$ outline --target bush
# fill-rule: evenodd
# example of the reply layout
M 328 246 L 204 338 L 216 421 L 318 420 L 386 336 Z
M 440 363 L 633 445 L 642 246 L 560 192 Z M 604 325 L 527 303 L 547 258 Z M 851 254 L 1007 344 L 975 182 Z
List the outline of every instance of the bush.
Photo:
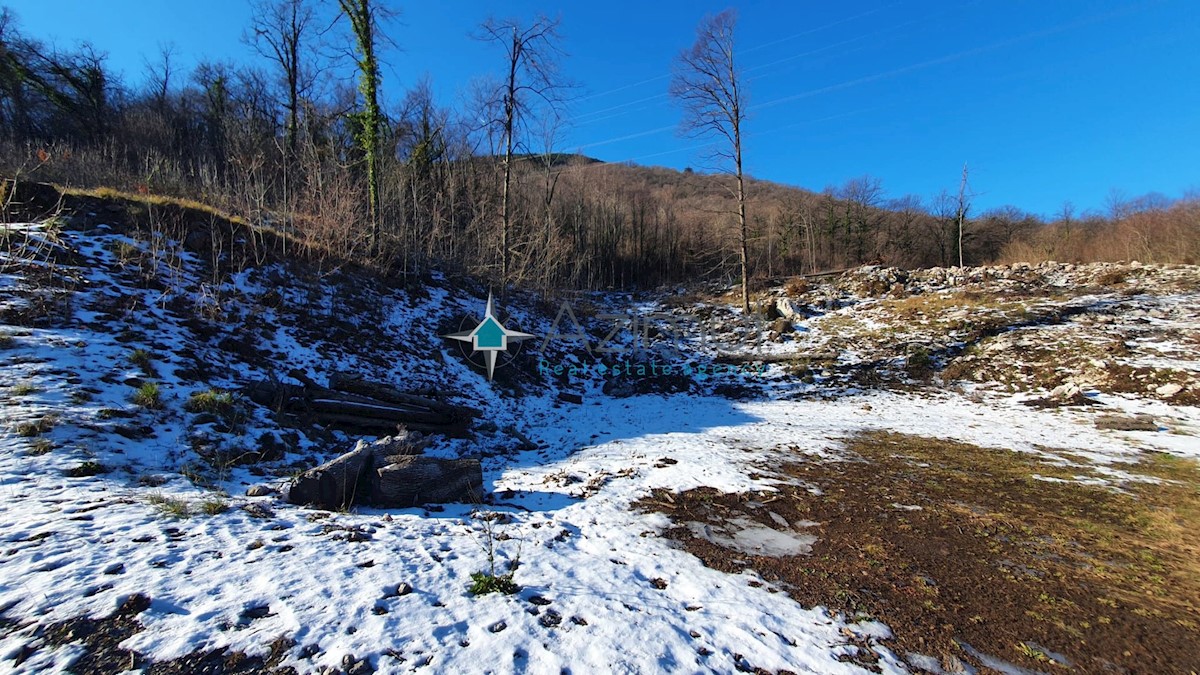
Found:
M 494 575 L 483 572 L 471 573 L 472 582 L 468 589 L 473 595 L 483 595 L 495 592 L 506 594 L 513 594 L 520 590 L 520 586 L 513 581 L 513 574 Z
M 907 355 L 905 364 L 905 368 L 910 377 L 921 379 L 928 378 L 933 372 L 935 368 L 934 358 L 926 348 L 918 346 L 914 346 Z
M 235 399 L 231 393 L 213 389 L 193 393 L 186 402 L 184 406 L 186 411 L 194 413 L 210 413 L 227 419 L 232 415 L 235 405 Z
M 228 503 L 224 500 L 213 498 L 201 502 L 200 509 L 204 514 L 211 515 L 216 515 L 223 513 L 229 509 Z
M 129 361 L 147 375 L 152 376 L 157 376 L 157 372 L 153 364 L 153 357 L 151 353 L 141 348 L 137 348 L 132 351 L 129 356 Z
M 23 382 L 13 386 L 10 390 L 13 396 L 25 396 L 42 391 L 30 382 Z
M 69 477 L 87 477 L 105 473 L 109 470 L 100 463 L 94 461 L 88 460 L 77 466 L 69 469 L 65 471 L 65 475 Z
M 52 415 L 47 415 L 37 420 L 21 423 L 16 426 L 15 430 L 18 435 L 24 437 L 34 437 L 46 433 L 53 429 L 57 422 L 57 418 Z
M 133 395 L 132 400 L 136 405 L 149 409 L 161 409 L 163 405 L 161 398 L 161 394 L 157 383 L 151 382 L 147 382 L 140 387 Z

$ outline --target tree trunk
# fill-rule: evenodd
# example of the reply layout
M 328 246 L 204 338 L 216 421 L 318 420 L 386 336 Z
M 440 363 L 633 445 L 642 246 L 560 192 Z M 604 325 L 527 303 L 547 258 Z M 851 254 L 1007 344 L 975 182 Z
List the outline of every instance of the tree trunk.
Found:
M 479 459 L 444 459 L 414 456 L 400 458 L 396 461 L 371 472 L 371 483 L 370 498 L 372 505 L 385 508 L 406 508 L 428 503 L 475 502 L 480 500 L 483 480 L 481 465 Z
M 353 450 L 313 469 L 307 471 L 295 480 L 288 493 L 288 499 L 293 503 L 315 505 L 330 509 L 343 509 L 349 507 L 360 493 L 364 493 L 370 489 L 369 482 L 363 480 L 366 471 L 371 465 L 373 459 L 372 446 L 360 441 Z

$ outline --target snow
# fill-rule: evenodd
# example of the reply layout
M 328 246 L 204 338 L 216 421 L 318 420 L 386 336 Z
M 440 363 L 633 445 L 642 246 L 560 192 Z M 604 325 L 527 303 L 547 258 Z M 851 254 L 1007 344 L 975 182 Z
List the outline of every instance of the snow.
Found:
M 127 360 L 134 346 L 153 350 L 168 408 L 176 411 L 192 388 L 179 375 L 187 348 L 216 366 L 215 384 L 229 387 L 274 375 L 201 346 L 165 307 L 161 291 L 133 288 L 116 274 L 111 241 L 144 244 L 113 233 L 78 239 L 73 245 L 92 262 L 79 307 L 108 299 L 137 298 L 139 336 L 122 336 L 96 311 L 81 308 L 68 328 L 16 330 L 0 388 L 28 382 L 43 390 L 5 408 L 0 441 L 0 603 L 9 618 L 46 622 L 81 616 L 106 617 L 134 593 L 149 596 L 152 606 L 137 617 L 145 627 L 122 644 L 154 661 L 221 647 L 262 655 L 280 635 L 297 643 L 285 664 L 306 672 L 340 664 L 345 653 L 368 659 L 383 674 L 427 668 L 441 673 L 732 671 L 746 666 L 803 673 L 862 672 L 837 657 L 853 652 L 847 635 L 874 645 L 884 673 L 908 672 L 905 663 L 877 642 L 891 636 L 886 626 L 803 607 L 749 570 L 735 576 L 713 571 L 657 534 L 670 525 L 666 518 L 629 507 L 656 489 L 679 491 L 706 486 L 725 492 L 771 491 L 787 485 L 817 491 L 775 470 L 784 461 L 842 461 L 843 440 L 870 429 L 946 438 L 1011 452 L 1033 453 L 1060 464 L 1065 450 L 1094 464 L 1114 487 L 1131 476 L 1123 470 L 1147 449 L 1200 458 L 1200 410 L 1132 397 L 1100 395 L 1110 409 L 1152 414 L 1183 434 L 1098 431 L 1085 410 L 1032 410 L 1013 397 L 985 392 L 844 391 L 831 397 L 745 402 L 694 394 L 613 398 L 598 394 L 596 381 L 586 383 L 586 404 L 561 406 L 551 390 L 515 398 L 490 385 L 437 341 L 426 317 L 453 309 L 481 314 L 482 297 L 456 298 L 436 285 L 422 298 L 396 297 L 380 308 L 387 331 L 414 343 L 378 362 L 314 339 L 280 310 L 267 310 L 259 319 L 275 328 L 271 349 L 313 377 L 330 366 L 458 391 L 499 427 L 516 424 L 539 448 L 484 457 L 485 482 L 506 522 L 496 525 L 497 567 L 516 564 L 517 595 L 470 595 L 470 574 L 488 569 L 488 537 L 477 506 L 450 504 L 438 510 L 361 510 L 333 514 L 240 495 L 257 478 L 241 467 L 215 479 L 232 509 L 176 520 L 149 502 L 154 494 L 198 504 L 215 495 L 179 475 L 192 459 L 186 420 L 179 414 L 152 415 L 129 406 L 127 379 L 141 375 Z M 775 528 L 742 518 L 719 526 L 687 524 L 714 542 L 751 554 L 803 557 L 817 539 L 803 530 L 816 523 L 789 522 L 771 513 Z M 309 290 L 278 288 L 295 305 L 334 315 L 339 290 L 324 280 Z M 11 426 L 52 413 L 62 420 L 47 436 L 59 447 L 34 455 L 31 439 L 16 436 Z M 80 648 L 43 649 L 21 667 L 30 672 L 66 672 Z M 273 290 L 267 272 L 237 275 L 212 292 L 261 295 Z M 34 639 L 27 628 L 0 636 L 0 664 Z M 198 299 L 204 283 L 186 254 L 176 282 Z M 115 470 L 95 477 L 67 478 L 62 472 L 91 458 Z M 275 431 L 265 412 L 255 408 L 240 441 Z M 514 307 L 514 326 L 545 332 L 548 318 Z M 766 377 L 780 390 L 811 391 L 770 369 Z M 72 399 L 70 377 L 97 389 L 90 401 Z M 149 429 L 132 439 L 114 432 L 120 423 Z M 316 442 L 302 435 L 294 461 L 315 450 Z M 473 448 L 462 440 L 433 450 L 446 455 Z M 274 514 L 259 518 L 243 506 L 267 505 Z M 436 363 L 405 356 L 422 350 L 439 356 Z M 3 274 L 3 289 L 19 287 L 18 276 Z M 909 654 L 909 663 L 923 668 L 932 658 Z M 299 649 L 319 645 L 316 656 L 301 660 Z M 149 489 L 143 483 L 157 475 L 166 482 Z M 223 312 L 242 312 L 230 299 Z M 412 593 L 393 593 L 404 582 Z

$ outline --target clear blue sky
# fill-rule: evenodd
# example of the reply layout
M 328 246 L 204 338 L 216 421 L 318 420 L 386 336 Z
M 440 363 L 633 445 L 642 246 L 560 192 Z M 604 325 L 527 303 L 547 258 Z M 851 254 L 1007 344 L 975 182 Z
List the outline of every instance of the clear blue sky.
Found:
M 956 189 L 963 162 L 968 163 L 977 210 L 1009 203 L 1048 216 L 1070 200 L 1078 211 L 1103 208 L 1111 188 L 1132 197 L 1156 190 L 1173 198 L 1200 187 L 1200 8 L 1198 0 L 849 0 L 844 2 L 800 1 L 737 3 L 739 51 L 752 106 L 745 151 L 748 171 L 755 176 L 816 190 L 866 173 L 880 178 L 890 197 Z M 489 3 L 477 0 L 393 2 L 403 16 L 387 30 L 401 49 L 388 54 L 384 85 L 387 98 L 397 101 L 419 77 L 429 74 L 441 104 L 457 105 L 473 77 L 503 69 L 497 49 L 469 38 L 475 26 L 490 14 L 528 18 L 539 12 L 561 16 L 567 74 L 581 85 L 570 111 L 574 122 L 561 147 L 603 159 L 675 167 L 702 166 L 703 147 L 675 133 L 680 115 L 665 94 L 671 60 L 692 41 L 698 19 L 731 5 L 727 2 L 658 0 L 553 3 L 522 0 Z M 203 57 L 241 61 L 259 58 L 240 39 L 250 11 L 242 0 L 7 0 L 27 32 L 65 47 L 84 39 L 109 54 L 111 64 L 136 83 L 144 73 L 143 58 L 173 42 L 185 67 Z

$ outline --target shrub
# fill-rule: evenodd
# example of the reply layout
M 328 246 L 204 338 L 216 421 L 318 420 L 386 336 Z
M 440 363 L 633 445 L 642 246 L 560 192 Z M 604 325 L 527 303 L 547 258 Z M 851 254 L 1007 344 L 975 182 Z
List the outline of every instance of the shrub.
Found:
M 105 473 L 108 471 L 107 467 L 95 461 L 88 460 L 77 466 L 69 469 L 64 472 L 69 477 L 87 477 Z
M 200 506 L 200 510 L 207 515 L 216 515 L 223 513 L 229 509 L 229 505 L 226 501 L 215 498 L 202 501 Z
M 50 439 L 44 438 L 38 438 L 33 442 L 29 451 L 29 454 L 37 456 L 44 455 L 48 453 L 54 449 L 55 445 Z
M 159 388 L 156 382 L 146 382 L 133 395 L 132 400 L 135 404 L 148 409 L 161 409 L 163 405 Z
M 918 346 L 913 346 L 907 356 L 905 364 L 906 371 L 911 377 L 918 378 L 927 378 L 933 373 L 935 365 L 932 355 L 926 348 Z
M 47 415 L 37 420 L 21 423 L 16 426 L 15 430 L 18 435 L 24 437 L 34 437 L 46 433 L 53 429 L 57 422 L 57 418 L 52 415 Z
M 235 405 L 235 399 L 231 393 L 212 389 L 193 393 L 186 402 L 184 407 L 187 412 L 198 413 L 204 412 L 217 415 L 223 418 L 228 418 L 232 415 Z
M 506 594 L 513 594 L 520 590 L 520 586 L 514 582 L 512 573 L 497 575 L 481 572 L 471 573 L 472 582 L 468 589 L 473 595 L 483 595 L 495 592 Z
M 15 396 L 25 396 L 42 391 L 30 382 L 22 382 L 12 387 L 10 391 Z
M 147 375 L 152 376 L 157 376 L 157 372 L 153 364 L 153 357 L 151 353 L 141 348 L 137 348 L 132 351 L 129 356 L 129 361 Z

